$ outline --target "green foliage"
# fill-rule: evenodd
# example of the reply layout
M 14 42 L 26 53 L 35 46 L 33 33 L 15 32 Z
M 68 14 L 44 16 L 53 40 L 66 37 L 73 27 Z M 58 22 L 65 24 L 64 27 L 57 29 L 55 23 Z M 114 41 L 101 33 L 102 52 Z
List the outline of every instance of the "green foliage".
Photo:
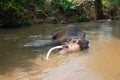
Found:
M 36 1 L 32 0 L 1 0 L 0 3 L 0 11 L 1 9 L 0 14 L 0 21 L 2 22 L 3 26 L 8 27 L 12 27 L 16 26 L 17 27 L 26 25 L 31 24 L 31 17 L 30 19 L 31 12 L 41 15 L 45 14 L 44 13 L 43 9 L 44 10 L 43 6 L 44 7 L 43 5 L 45 4 L 45 0 L 34 0 Z
M 29 25 L 33 23 L 36 19 L 36 21 L 40 19 L 41 21 L 46 19 L 50 20 L 54 23 L 56 23 L 60 21 L 71 21 L 69 22 L 76 21 L 89 21 L 90 19 L 89 15 L 86 15 L 86 10 L 85 3 L 77 3 L 73 1 L 75 0 L 0 0 L 0 25 L 2 24 L 7 27 L 17 27 Z M 102 0 L 103 5 L 104 5 L 103 9 L 104 13 L 111 12 L 109 11 L 113 12 L 109 14 L 111 14 L 117 10 L 116 7 L 120 6 L 120 0 Z
M 51 0 L 51 9 L 52 11 L 55 11 L 51 13 L 52 15 L 53 16 L 57 14 L 56 18 L 58 16 L 58 18 L 60 18 L 61 21 L 61 19 L 64 21 L 65 20 L 65 21 L 71 18 L 71 17 L 77 17 L 77 16 L 81 15 L 81 11 L 80 10 L 83 10 L 81 9 L 82 8 L 81 5 L 78 3 L 73 2 L 74 0 Z M 62 15 L 63 17 L 61 17 Z M 55 13 L 55 12 L 57 12 Z M 59 16 L 60 15 L 60 16 Z
M 35 14 L 40 16 L 41 17 L 46 17 L 47 15 L 47 11 L 45 7 L 46 5 L 45 6 L 46 0 L 37 0 L 32 3 L 34 7 L 34 10 L 32 10 L 36 13 Z
M 120 4 L 120 0 L 102 0 L 103 5 L 103 9 L 104 13 L 107 18 L 115 19 L 119 19 L 119 10 Z
M 77 21 L 80 22 L 85 22 L 90 20 L 90 17 L 85 14 L 83 14 L 79 17 L 78 17 Z
M 60 12 L 64 14 L 66 14 L 68 10 L 72 3 L 72 2 L 67 1 L 69 0 L 51 0 L 51 7 L 56 10 L 59 9 Z
M 1 12 L 0 12 L 1 20 L 2 20 L 3 24 L 5 26 L 5 25 L 8 25 L 8 26 L 14 26 L 14 24 L 17 25 L 19 23 L 20 19 L 24 18 L 22 17 L 25 13 L 26 12 L 26 9 L 22 6 L 13 0 L 10 1 L 6 1 L 6 2 L 0 2 L 0 6 L 1 6 Z M 13 23 L 15 23 L 13 24 Z
M 102 0 L 103 5 L 108 9 L 112 10 L 113 9 L 119 6 L 120 6 L 120 0 Z

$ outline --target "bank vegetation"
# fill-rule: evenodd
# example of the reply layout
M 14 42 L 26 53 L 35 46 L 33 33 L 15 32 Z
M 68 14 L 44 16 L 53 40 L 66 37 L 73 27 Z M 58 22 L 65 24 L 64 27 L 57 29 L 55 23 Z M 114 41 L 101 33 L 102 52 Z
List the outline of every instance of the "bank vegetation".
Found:
M 119 19 L 120 17 L 120 0 L 0 0 L 0 27 L 18 27 L 31 25 L 35 23 L 63 23 L 80 22 L 84 22 L 93 20 L 110 19 Z

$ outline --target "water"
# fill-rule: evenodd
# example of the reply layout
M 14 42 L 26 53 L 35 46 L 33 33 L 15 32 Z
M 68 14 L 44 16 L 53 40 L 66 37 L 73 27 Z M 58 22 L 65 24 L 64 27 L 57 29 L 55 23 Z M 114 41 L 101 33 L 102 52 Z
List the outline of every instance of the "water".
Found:
M 52 54 L 50 57 L 51 60 L 47 61 L 44 60 L 40 57 L 45 57 L 46 52 L 47 53 L 48 49 L 39 47 L 38 46 L 51 40 L 52 35 L 66 25 L 58 24 L 38 24 L 31 27 L 22 28 L 8 29 L 0 29 L 0 80 L 120 80 L 120 62 L 119 64 L 120 58 L 120 25 L 119 21 L 115 21 L 109 22 L 105 21 L 101 21 L 101 22 L 78 23 L 73 23 L 78 26 L 82 29 L 87 33 L 87 38 L 90 42 L 90 46 L 89 50 L 75 53 L 67 55 L 62 55 Z

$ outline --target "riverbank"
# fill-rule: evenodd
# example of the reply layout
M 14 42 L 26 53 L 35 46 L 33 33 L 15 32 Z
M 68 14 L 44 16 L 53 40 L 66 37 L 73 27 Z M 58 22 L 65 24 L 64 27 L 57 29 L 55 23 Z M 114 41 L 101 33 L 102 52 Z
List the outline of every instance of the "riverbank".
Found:
M 5 1 L 7 2 L 1 1 L 0 10 L 1 8 L 0 17 L 1 15 L 0 22 L 0 27 L 7 28 L 14 28 L 24 26 L 29 26 L 36 23 L 50 23 L 54 24 L 61 23 L 63 24 L 68 23 L 85 22 L 91 21 L 93 20 L 108 19 L 115 20 L 120 19 L 120 7 L 119 0 L 115 1 L 104 0 L 100 0 L 100 2 L 97 0 L 87 0 L 89 1 L 81 0 L 59 0 L 61 1 L 55 0 L 46 1 L 44 0 L 40 1 L 36 2 L 37 1 L 30 1 L 28 4 L 27 2 L 23 0 L 24 1 L 17 1 L 19 2 L 13 1 Z

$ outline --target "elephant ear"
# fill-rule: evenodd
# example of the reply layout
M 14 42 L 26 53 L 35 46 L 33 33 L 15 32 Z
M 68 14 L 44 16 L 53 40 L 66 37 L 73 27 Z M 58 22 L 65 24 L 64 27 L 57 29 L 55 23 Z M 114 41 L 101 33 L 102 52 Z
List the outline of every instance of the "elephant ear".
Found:
M 86 33 L 83 31 L 81 32 L 79 32 L 78 35 L 80 37 L 86 37 Z
M 58 38 L 59 34 L 60 33 L 55 33 L 52 37 L 53 40 L 56 40 Z

